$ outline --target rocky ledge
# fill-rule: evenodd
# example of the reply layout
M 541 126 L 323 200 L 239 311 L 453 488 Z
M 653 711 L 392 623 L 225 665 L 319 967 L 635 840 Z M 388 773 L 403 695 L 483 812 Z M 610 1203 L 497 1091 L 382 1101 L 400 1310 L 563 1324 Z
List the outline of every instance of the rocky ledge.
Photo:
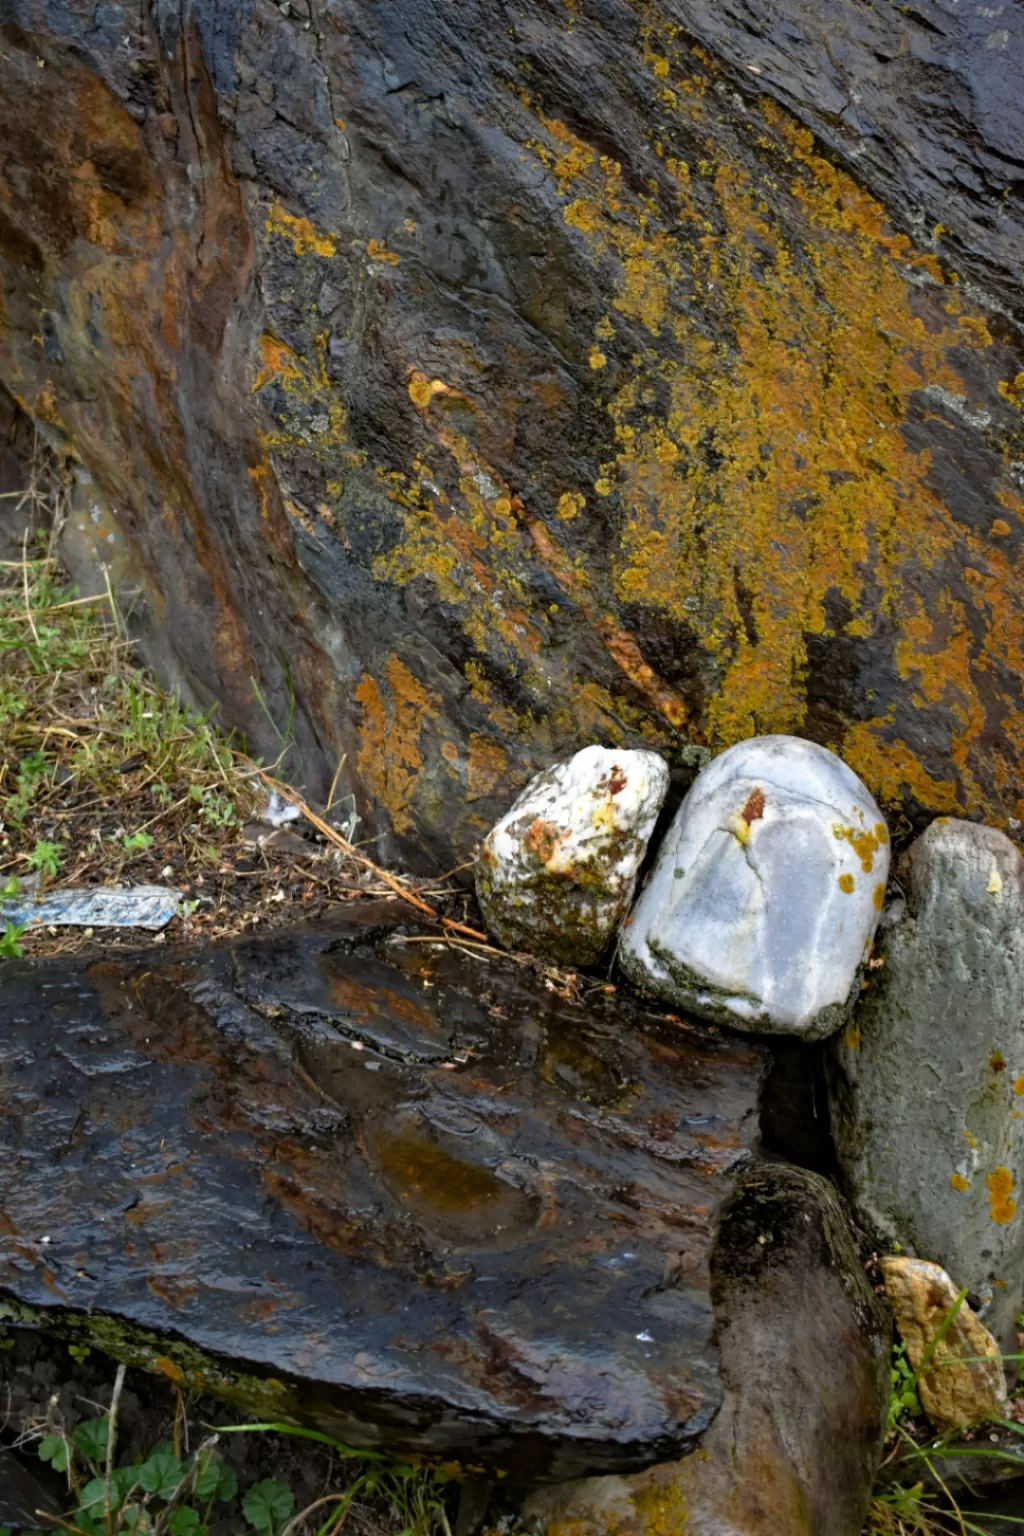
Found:
M 395 905 L 353 907 L 335 929 L 247 941 L 196 954 L 12 966 L 0 997 L 0 1312 L 6 1320 L 46 1327 L 266 1415 L 319 1425 L 355 1444 L 430 1455 L 514 1484 L 635 1470 L 696 1450 L 744 1500 L 765 1468 L 814 1503 L 826 1482 L 842 1482 L 858 1521 L 868 1495 L 885 1405 L 886 1325 L 869 1291 L 835 1194 L 818 1177 L 758 1160 L 758 1100 L 769 1058 L 762 1043 L 652 1012 L 606 986 L 570 1002 L 530 969 L 451 948 L 435 931 L 397 927 Z M 817 1403 L 827 1374 L 843 1409 L 835 1454 L 793 1457 L 784 1434 L 766 1433 L 785 1355 L 794 1393 Z M 732 1467 L 718 1422 L 742 1425 L 761 1445 L 761 1470 Z M 814 1297 L 815 1341 L 798 1342 L 805 1299 Z

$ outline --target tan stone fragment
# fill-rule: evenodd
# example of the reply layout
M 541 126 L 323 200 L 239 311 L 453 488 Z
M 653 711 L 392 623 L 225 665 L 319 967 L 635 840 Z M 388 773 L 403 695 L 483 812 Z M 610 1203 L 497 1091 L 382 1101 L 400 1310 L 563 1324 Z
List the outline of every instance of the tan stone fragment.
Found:
M 936 1428 L 964 1428 L 991 1414 L 1003 1413 L 1008 1392 L 997 1342 L 965 1302 L 940 1340 L 918 1386 L 922 1406 Z M 880 1265 L 899 1334 L 906 1344 L 910 1363 L 917 1371 L 941 1325 L 957 1302 L 958 1290 L 946 1271 L 936 1264 L 915 1258 L 890 1256 L 882 1259 Z

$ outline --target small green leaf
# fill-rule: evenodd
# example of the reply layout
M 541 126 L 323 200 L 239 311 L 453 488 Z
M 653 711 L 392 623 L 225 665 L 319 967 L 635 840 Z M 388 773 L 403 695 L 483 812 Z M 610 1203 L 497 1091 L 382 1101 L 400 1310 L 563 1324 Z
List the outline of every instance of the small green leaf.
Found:
M 182 1479 L 182 1464 L 172 1451 L 161 1449 L 153 1452 L 138 1470 L 139 1485 L 147 1492 L 165 1499 L 171 1498 L 177 1490 Z
M 173 1536 L 204 1536 L 206 1528 L 195 1510 L 187 1507 L 181 1507 L 174 1510 L 168 1519 L 168 1526 Z
M 89 1480 L 79 1496 L 79 1514 L 85 1514 L 95 1518 L 101 1518 L 105 1513 L 107 1490 L 107 1480 L 104 1476 Z M 111 1510 L 119 1508 L 121 1501 L 121 1495 L 115 1481 L 111 1479 L 110 1492 Z
M 275 1536 L 280 1524 L 288 1519 L 293 1514 L 295 1506 L 294 1496 L 286 1485 L 275 1479 L 265 1479 L 250 1487 L 243 1498 L 242 1509 L 247 1522 L 262 1536 Z
M 105 1465 L 106 1461 L 109 1420 L 107 1414 L 101 1417 L 81 1422 L 72 1433 L 72 1439 L 80 1451 L 94 1463 Z
M 216 1496 L 222 1501 L 229 1501 L 236 1497 L 238 1490 L 237 1476 L 233 1469 L 225 1464 L 221 1464 L 220 1479 Z
M 196 1495 L 201 1501 L 218 1497 L 223 1500 L 233 1498 L 237 1492 L 237 1480 L 233 1471 L 220 1460 L 209 1452 L 204 1451 L 194 1485 Z
M 41 1460 L 51 1465 L 56 1472 L 62 1473 L 67 1470 L 69 1458 L 69 1446 L 62 1435 L 51 1434 L 44 1437 L 38 1448 L 38 1455 Z
M 52 841 L 38 840 L 28 858 L 29 869 L 40 872 L 46 877 L 53 877 L 57 874 L 61 861 L 61 845 Z
M 145 851 L 153 845 L 153 836 L 146 831 L 140 830 L 132 834 L 123 836 L 123 846 L 126 852 Z

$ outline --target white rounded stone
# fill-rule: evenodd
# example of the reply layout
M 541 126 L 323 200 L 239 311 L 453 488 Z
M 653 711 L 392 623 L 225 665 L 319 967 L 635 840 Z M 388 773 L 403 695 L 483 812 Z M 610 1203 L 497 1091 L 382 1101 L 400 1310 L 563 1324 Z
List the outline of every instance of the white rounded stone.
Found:
M 605 952 L 632 899 L 640 864 L 667 790 L 669 775 L 665 762 L 654 752 L 591 746 L 536 776 L 488 835 L 477 865 L 477 895 L 489 929 L 508 947 L 548 955 L 572 966 L 593 963 Z
M 859 778 L 835 754 L 811 742 L 783 735 L 746 740 L 721 754 L 698 776 L 679 810 L 621 940 L 620 958 L 633 982 L 693 1012 L 745 1029 L 823 1038 L 842 1023 L 857 973 L 867 956 L 882 907 L 889 867 L 889 838 L 881 812 Z

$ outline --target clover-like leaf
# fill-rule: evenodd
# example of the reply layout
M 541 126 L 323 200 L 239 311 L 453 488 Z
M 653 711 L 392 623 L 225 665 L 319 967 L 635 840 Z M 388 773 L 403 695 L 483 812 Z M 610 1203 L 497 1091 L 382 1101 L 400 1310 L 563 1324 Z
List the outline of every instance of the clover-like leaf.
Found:
M 172 1498 L 181 1484 L 183 1473 L 182 1464 L 171 1449 L 158 1449 L 153 1451 L 138 1470 L 138 1480 L 140 1485 L 146 1492 L 164 1499 Z
M 109 1421 L 107 1414 L 103 1416 L 81 1422 L 72 1433 L 72 1439 L 80 1451 L 93 1462 L 102 1465 L 106 1462 Z
M 265 1479 L 251 1486 L 244 1495 L 242 1508 L 245 1518 L 261 1536 L 275 1536 L 279 1526 L 293 1514 L 295 1506 L 294 1496 L 286 1485 L 275 1479 Z

